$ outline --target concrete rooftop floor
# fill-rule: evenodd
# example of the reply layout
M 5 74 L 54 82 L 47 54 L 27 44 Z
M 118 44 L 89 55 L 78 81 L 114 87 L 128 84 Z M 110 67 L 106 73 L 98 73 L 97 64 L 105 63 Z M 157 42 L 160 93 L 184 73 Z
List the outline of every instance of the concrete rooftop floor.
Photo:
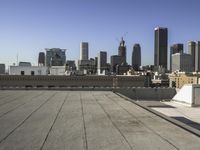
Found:
M 169 101 L 171 102 L 162 102 L 164 105 L 161 107 L 150 107 L 153 109 L 157 111 L 170 117 L 178 120 L 190 126 L 199 130 L 200 130 L 200 107 L 192 107 L 188 105 L 185 105 L 185 104 L 173 101 Z
M 181 128 L 134 104 L 125 100 L 112 92 L 84 91 L 0 91 L 0 150 L 65 150 L 134 150 L 156 150 L 160 149 L 167 150 L 179 149 L 192 150 L 200 150 L 200 138 Z

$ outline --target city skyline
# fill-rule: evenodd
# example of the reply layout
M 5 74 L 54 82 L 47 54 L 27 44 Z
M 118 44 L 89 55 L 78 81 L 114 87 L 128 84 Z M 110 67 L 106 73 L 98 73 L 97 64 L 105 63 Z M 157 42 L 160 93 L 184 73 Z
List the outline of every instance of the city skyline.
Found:
M 142 65 L 153 64 L 154 56 L 154 28 L 158 26 L 168 28 L 169 35 L 168 42 L 168 47 L 175 43 L 183 43 L 185 51 L 187 51 L 187 42 L 191 40 L 197 41 L 200 40 L 200 33 L 199 29 L 200 23 L 197 19 L 189 19 L 192 18 L 197 18 L 200 11 L 198 8 L 200 2 L 196 0 L 188 1 L 173 1 L 171 0 L 162 2 L 158 0 L 151 1 L 145 0 L 124 1 L 120 0 L 116 2 L 112 0 L 108 1 L 103 0 L 102 2 L 89 0 L 83 1 L 79 0 L 71 1 L 61 1 L 50 0 L 38 1 L 11 0 L 9 1 L 0 1 L 0 16 L 2 21 L 0 30 L 1 34 L 0 36 L 1 40 L 0 49 L 1 54 L 0 58 L 0 62 L 9 65 L 16 63 L 18 57 L 19 61 L 29 61 L 36 65 L 37 65 L 37 61 L 38 53 L 42 51 L 46 48 L 52 48 L 57 47 L 67 49 L 66 54 L 66 60 L 76 60 L 80 57 L 79 50 L 79 46 L 80 42 L 84 41 L 88 42 L 90 46 L 89 51 L 89 57 L 96 57 L 99 51 L 107 51 L 108 55 L 108 63 L 111 55 L 117 54 L 119 41 L 123 35 L 127 49 L 127 60 L 128 64 L 131 64 L 131 58 L 132 48 L 135 43 L 140 43 L 141 47 Z M 169 47 L 168 49 L 168 57 L 169 55 Z M 165 7 L 162 7 L 164 2 Z

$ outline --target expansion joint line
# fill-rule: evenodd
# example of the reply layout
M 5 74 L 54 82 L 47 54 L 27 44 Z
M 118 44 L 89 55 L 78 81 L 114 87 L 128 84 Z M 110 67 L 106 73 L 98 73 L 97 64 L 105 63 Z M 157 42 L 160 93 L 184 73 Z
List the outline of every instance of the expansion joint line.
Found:
M 83 139 L 85 143 L 84 145 L 84 149 L 87 150 L 88 150 L 88 146 L 87 135 L 85 122 L 84 111 L 83 106 L 83 102 L 82 97 L 80 92 L 80 99 L 81 105 L 82 117 L 83 121 L 84 135 L 84 139 Z
M 2 139 L 0 140 L 0 144 L 5 140 L 18 128 L 27 120 L 37 111 L 46 103 L 52 98 L 50 97 L 36 109 L 30 114 L 17 126 L 11 131 Z M 55 96 L 56 93 L 55 92 L 52 96 L 52 97 Z
M 1 107 L 6 104 L 17 100 L 22 97 L 28 95 L 25 93 L 24 95 L 24 93 L 21 95 L 19 95 L 13 99 L 11 99 L 11 100 L 6 102 L 2 104 L 0 104 L 0 108 Z
M 49 136 L 56 121 L 64 105 L 64 104 L 66 101 L 69 95 L 69 92 L 65 97 L 65 98 L 62 103 L 59 109 L 53 122 L 46 136 L 44 141 L 43 142 L 42 146 L 41 146 L 40 150 L 42 150 Z
M 128 140 L 122 132 L 113 121 L 111 117 L 106 111 L 100 102 L 98 102 L 97 98 L 93 95 L 94 98 L 97 103 L 101 108 L 109 119 L 113 125 L 118 131 L 120 134 L 124 139 L 128 145 L 131 150 L 134 150 L 132 146 L 131 145 Z
M 113 101 L 114 103 L 120 107 L 125 111 L 131 116 L 133 117 L 140 123 L 155 134 L 165 141 L 172 146 L 177 150 L 179 150 L 179 148 L 177 147 L 171 142 L 165 138 L 163 137 L 158 133 L 157 132 L 146 125 L 135 116 L 122 106 L 119 104 L 114 100 L 112 99 L 114 98 L 112 98 L 107 95 L 105 96 L 107 97 Z
M 7 95 L 2 95 L 0 96 L 0 99 L 3 99 L 11 96 L 13 96 L 7 93 L 2 93 Z M 8 95 L 7 94 L 8 94 Z
M 32 100 L 42 95 L 44 93 L 39 93 L 38 95 L 33 97 L 26 102 L 25 102 L 18 106 L 13 108 L 13 109 L 10 110 L 6 112 L 1 115 L 0 114 L 0 118 L 9 113 L 24 105 L 31 101 Z

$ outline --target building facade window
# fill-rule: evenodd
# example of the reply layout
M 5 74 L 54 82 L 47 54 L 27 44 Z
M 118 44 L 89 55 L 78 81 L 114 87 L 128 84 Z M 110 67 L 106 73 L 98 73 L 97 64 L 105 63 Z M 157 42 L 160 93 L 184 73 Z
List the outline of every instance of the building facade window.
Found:
M 25 72 L 23 71 L 21 71 L 21 75 L 25 75 Z
M 31 71 L 31 75 L 35 75 L 35 72 L 33 71 Z

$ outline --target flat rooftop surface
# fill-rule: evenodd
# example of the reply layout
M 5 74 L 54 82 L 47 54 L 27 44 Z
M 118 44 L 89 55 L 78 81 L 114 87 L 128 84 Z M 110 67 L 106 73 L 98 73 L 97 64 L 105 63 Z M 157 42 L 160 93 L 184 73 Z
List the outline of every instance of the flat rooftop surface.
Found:
M 68 150 L 151 150 L 156 150 L 160 149 L 165 150 L 181 149 L 188 150 L 200 150 L 200 138 L 183 129 L 128 101 L 111 92 L 85 91 L 0 91 L 0 150 Z
M 200 130 L 200 107 L 192 107 L 182 103 L 174 101 L 169 101 L 171 102 L 161 102 L 165 105 L 161 105 L 161 107 L 159 107 L 159 105 L 156 107 L 150 107 L 153 109 L 157 111 L 170 117 L 178 120 L 190 126 L 199 130 Z

